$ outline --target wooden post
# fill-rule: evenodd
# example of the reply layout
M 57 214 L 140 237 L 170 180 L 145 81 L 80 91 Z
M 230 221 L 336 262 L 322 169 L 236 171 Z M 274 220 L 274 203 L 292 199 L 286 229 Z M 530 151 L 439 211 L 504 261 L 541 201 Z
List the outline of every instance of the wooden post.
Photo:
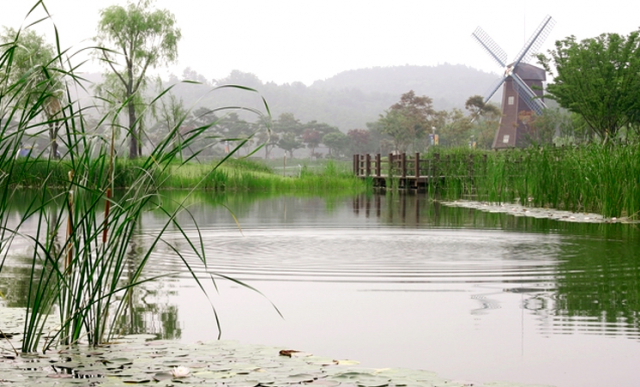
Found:
M 416 152 L 415 154 L 414 173 L 416 180 L 416 187 L 417 185 L 417 180 L 420 176 L 420 153 Z
M 365 176 L 370 176 L 371 168 L 371 158 L 369 153 L 368 152 L 365 156 Z
M 406 176 L 406 165 L 407 167 L 406 160 L 406 153 L 402 153 L 401 156 L 401 169 L 402 177 L 405 178 Z
M 359 157 L 359 155 L 358 154 L 354 154 L 352 158 L 352 165 L 353 171 L 355 175 L 355 176 L 359 176 L 359 174 L 357 168 L 357 161 Z
M 376 176 L 379 177 L 381 176 L 381 155 L 378 153 L 375 158 L 376 168 Z
M 394 154 L 390 153 L 388 155 L 388 167 L 389 165 L 388 177 L 391 177 L 394 173 L 394 167 L 393 163 L 394 163 L 393 155 Z

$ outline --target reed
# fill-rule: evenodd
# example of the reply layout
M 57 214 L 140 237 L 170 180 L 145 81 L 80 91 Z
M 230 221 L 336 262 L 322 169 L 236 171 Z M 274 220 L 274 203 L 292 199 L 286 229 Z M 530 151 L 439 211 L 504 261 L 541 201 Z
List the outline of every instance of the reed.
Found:
M 32 245 L 30 280 L 22 345 L 22 352 L 44 351 L 59 343 L 71 345 L 83 340 L 94 346 L 109 340 L 118 332 L 118 325 L 136 286 L 158 278 L 145 276 L 145 269 L 156 246 L 163 245 L 171 249 L 204 293 L 204 287 L 185 257 L 185 253 L 198 258 L 207 267 L 207 256 L 199 234 L 194 238 L 189 238 L 176 219 L 181 214 L 190 212 L 183 202 L 165 206 L 157 192 L 167 182 L 173 171 L 185 166 L 188 160 L 182 161 L 181 151 L 194 143 L 214 122 L 191 131 L 176 145 L 179 135 L 179 124 L 152 150 L 149 156 L 125 161 L 115 157 L 112 133 L 100 134 L 88 126 L 83 107 L 70 98 L 69 88 L 79 84 L 76 69 L 62 59 L 71 55 L 58 47 L 57 56 L 49 63 L 39 64 L 26 74 L 15 78 L 12 65 L 17 42 L 0 45 L 0 197 L 0 271 L 4 266 L 13 242 L 18 238 L 28 239 Z M 64 133 L 62 143 L 69 152 L 63 161 L 52 160 L 45 152 L 33 153 L 26 159 L 16 157 L 23 143 L 32 135 L 46 133 L 51 124 L 60 125 Z M 164 226 L 148 238 L 143 251 L 135 251 L 141 215 L 151 207 L 158 209 L 165 217 Z M 246 141 L 240 142 L 230 154 L 192 179 L 189 186 L 195 188 L 212 184 L 225 184 L 223 166 Z M 18 218 L 7 216 L 12 203 L 23 200 L 21 186 L 33 187 L 38 194 L 28 200 Z M 168 227 L 178 230 L 184 239 L 182 251 L 162 238 Z M 45 115 L 44 106 L 54 97 L 59 99 L 61 109 L 54 118 Z M 61 75 L 68 83 L 60 93 L 47 88 L 54 74 Z M 46 323 L 53 313 L 57 319 L 60 327 L 52 333 L 45 330 Z M 115 129 L 114 114 L 104 115 L 100 122 Z M 35 233 L 25 233 L 23 225 L 35 221 Z M 220 329 L 215 307 L 211 305 L 213 318 Z M 125 106 L 126 101 L 114 105 L 116 111 L 121 111 Z M 126 187 L 115 195 L 111 194 L 116 186 Z M 217 276 L 243 285 L 247 285 L 222 275 Z M 65 206 L 52 206 L 52 202 L 65 203 Z M 41 7 L 46 11 L 41 1 L 34 8 Z M 265 101 L 265 114 L 270 114 Z M 248 92 L 256 90 L 237 87 Z
M 250 191 L 276 191 L 285 192 L 289 190 L 326 191 L 346 189 L 355 192 L 361 192 L 372 185 L 356 179 L 345 163 L 340 163 L 330 160 L 321 164 L 297 167 L 298 173 L 294 176 L 285 177 L 273 172 L 271 168 L 261 161 L 238 158 L 229 158 L 219 166 L 220 159 L 207 163 L 187 162 L 179 164 L 172 161 L 164 171 L 147 171 L 153 174 L 158 188 L 171 189 L 184 189 L 195 188 L 225 192 Z M 11 176 L 9 182 L 12 186 L 37 188 L 46 177 L 50 186 L 62 188 L 66 184 L 68 172 L 74 168 L 68 160 L 28 159 L 17 160 L 20 169 Z M 134 185 L 140 170 L 145 167 L 143 160 L 133 160 L 123 159 L 114 161 L 113 173 L 109 173 L 109 167 L 92 171 L 87 184 L 97 186 L 109 175 L 112 179 L 111 186 L 118 190 Z
M 485 152 L 466 149 L 437 149 L 438 168 L 436 174 L 446 177 L 443 184 L 429 189 L 447 199 L 470 197 L 486 201 L 508 203 L 519 201 L 524 204 L 583 212 L 596 212 L 608 217 L 624 217 L 637 218 L 640 212 L 640 143 L 626 143 L 616 145 L 588 144 L 578 147 L 534 147 L 496 152 Z M 435 153 L 425 156 L 434 158 Z

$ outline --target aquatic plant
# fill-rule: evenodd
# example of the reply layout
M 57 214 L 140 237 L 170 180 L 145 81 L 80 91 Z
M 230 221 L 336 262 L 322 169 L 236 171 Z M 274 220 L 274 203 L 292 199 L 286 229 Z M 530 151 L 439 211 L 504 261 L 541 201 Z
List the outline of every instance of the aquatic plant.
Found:
M 144 157 L 128 162 L 129 168 L 123 168 L 114 151 L 118 114 L 126 108 L 128 101 L 110 101 L 111 110 L 94 125 L 89 125 L 85 107 L 71 98 L 70 87 L 82 87 L 78 71 L 66 58 L 74 56 L 62 49 L 55 28 L 56 56 L 46 63 L 35 63 L 29 70 L 16 76 L 14 62 L 20 47 L 18 39 L 23 30 L 17 31 L 15 40 L 0 45 L 0 197 L 0 271 L 4 265 L 13 244 L 18 239 L 27 240 L 31 246 L 31 266 L 26 315 L 20 349 L 24 352 L 44 351 L 58 343 L 69 345 L 83 341 L 96 345 L 111 340 L 122 328 L 119 324 L 136 286 L 158 278 L 145 276 L 145 268 L 155 247 L 163 245 L 172 251 L 204 293 L 204 288 L 185 257 L 185 252 L 162 238 L 168 227 L 177 230 L 184 238 L 183 248 L 207 266 L 207 256 L 200 236 L 190 239 L 176 220 L 179 214 L 190 216 L 188 208 L 182 203 L 172 203 L 171 209 L 164 206 L 158 191 L 171 168 L 178 168 L 190 160 L 181 158 L 182 150 L 193 144 L 215 121 L 186 132 L 179 132 L 181 121 Z M 60 146 L 67 150 L 62 161 L 56 160 L 57 155 L 33 148 L 24 154 L 25 146 L 33 137 L 48 131 L 51 125 L 59 126 L 63 133 Z M 155 208 L 165 215 L 164 226 L 150 235 L 142 251 L 135 243 L 141 215 L 150 208 Z M 36 177 L 25 183 L 40 193 L 32 198 L 18 219 L 6 216 L 10 203 L 22 197 L 20 184 L 13 179 L 15 175 Z M 203 184 L 251 138 L 236 141 L 236 145 L 227 156 L 209 167 L 208 172 L 191 185 L 194 189 Z M 45 108 L 55 92 L 61 107 L 54 115 L 46 114 Z M 48 87 L 54 76 L 64 80 L 63 93 Z M 127 188 L 114 195 L 114 187 L 119 178 L 128 181 Z M 24 224 L 35 221 L 37 225 L 35 234 L 27 234 L 22 231 Z M 263 98 L 264 112 L 245 108 L 255 114 L 269 116 L 269 108 Z M 54 314 L 57 319 L 56 328 L 51 332 L 46 323 Z M 30 12 L 40 8 L 49 14 L 43 2 L 38 2 Z M 212 318 L 221 329 L 215 308 L 212 304 Z M 231 87 L 251 92 L 255 90 L 239 86 L 219 86 L 223 88 Z M 58 207 L 48 205 L 54 200 L 65 204 Z M 155 103 L 170 87 L 150 102 Z M 217 276 L 248 286 L 223 275 Z M 101 133 L 97 127 L 109 128 Z M 222 107 L 214 110 L 221 111 L 231 108 Z
M 420 175 L 432 177 L 428 185 L 430 195 L 448 200 L 470 197 L 479 200 L 501 203 L 510 203 L 517 201 L 533 206 L 584 212 L 595 212 L 608 217 L 624 217 L 637 218 L 640 214 L 640 144 L 631 141 L 613 146 L 593 143 L 575 147 L 533 147 L 495 152 L 461 148 L 445 148 L 435 147 L 420 156 Z M 402 171 L 397 162 L 390 164 L 385 156 L 382 161 L 388 188 L 395 189 L 399 186 L 398 179 Z M 414 158 L 406 156 L 407 175 L 414 175 Z

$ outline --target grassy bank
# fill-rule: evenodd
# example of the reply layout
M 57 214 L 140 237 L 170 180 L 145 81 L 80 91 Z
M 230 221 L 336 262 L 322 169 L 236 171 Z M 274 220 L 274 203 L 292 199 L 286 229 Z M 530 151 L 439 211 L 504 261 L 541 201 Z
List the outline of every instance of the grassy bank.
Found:
M 549 207 L 580 212 L 596 212 L 608 217 L 638 217 L 640 210 L 640 145 L 601 146 L 597 143 L 579 147 L 516 149 L 498 152 L 485 152 L 466 149 L 438 150 L 440 161 L 439 174 L 446 177 L 444 183 L 436 188 L 437 193 L 449 199 L 465 197 L 471 195 L 479 200 L 495 202 L 512 202 L 517 200 L 540 207 Z
M 369 186 L 367 182 L 355 178 L 344 162 L 325 161 L 310 168 L 301 165 L 295 167 L 295 174 L 283 176 L 275 172 L 263 162 L 250 160 L 228 158 L 221 166 L 217 160 L 206 164 L 196 163 L 172 163 L 166 169 L 150 171 L 156 187 L 163 189 L 175 189 L 198 188 L 220 192 L 256 191 L 267 192 L 315 191 L 325 191 L 362 192 Z M 44 159 L 22 159 L 16 162 L 16 168 L 10 177 L 12 186 L 31 187 L 38 187 L 46 180 L 50 187 L 62 187 L 68 184 L 68 172 L 74 169 L 73 163 L 68 160 L 55 161 Z M 147 170 L 143 161 L 123 159 L 115 163 L 113 183 L 116 188 L 132 187 L 142 170 Z M 108 171 L 102 168 L 91 172 L 87 181 L 88 186 L 98 186 Z

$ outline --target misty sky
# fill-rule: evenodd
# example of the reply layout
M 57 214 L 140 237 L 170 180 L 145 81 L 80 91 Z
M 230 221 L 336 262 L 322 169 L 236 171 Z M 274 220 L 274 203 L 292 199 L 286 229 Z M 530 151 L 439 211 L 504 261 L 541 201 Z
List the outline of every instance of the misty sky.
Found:
M 179 44 L 179 62 L 159 73 L 165 76 L 172 72 L 180 77 L 185 67 L 190 67 L 208 79 L 220 79 L 235 69 L 256 74 L 263 82 L 289 83 L 300 81 L 308 85 L 316 80 L 325 79 L 345 70 L 381 66 L 412 65 L 463 64 L 486 71 L 502 72 L 470 36 L 479 25 L 508 53 L 511 60 L 547 14 L 556 20 L 555 27 L 542 47 L 545 51 L 552 47 L 554 41 L 573 34 L 581 39 L 607 32 L 626 34 L 640 27 L 640 4 L 630 0 L 584 1 L 547 0 L 421 1 L 400 0 L 384 1 L 325 0 L 321 1 L 291 0 L 156 0 L 155 7 L 168 9 L 174 13 L 183 36 Z M 63 48 L 69 48 L 73 51 L 92 45 L 100 10 L 113 4 L 125 5 L 127 1 L 109 0 L 44 0 L 59 31 Z M 17 28 L 25 22 L 25 16 L 36 0 L 0 0 L 0 25 Z M 48 34 L 53 43 L 51 22 L 37 27 L 39 32 Z M 88 63 L 81 68 L 86 71 L 100 71 L 99 65 Z

